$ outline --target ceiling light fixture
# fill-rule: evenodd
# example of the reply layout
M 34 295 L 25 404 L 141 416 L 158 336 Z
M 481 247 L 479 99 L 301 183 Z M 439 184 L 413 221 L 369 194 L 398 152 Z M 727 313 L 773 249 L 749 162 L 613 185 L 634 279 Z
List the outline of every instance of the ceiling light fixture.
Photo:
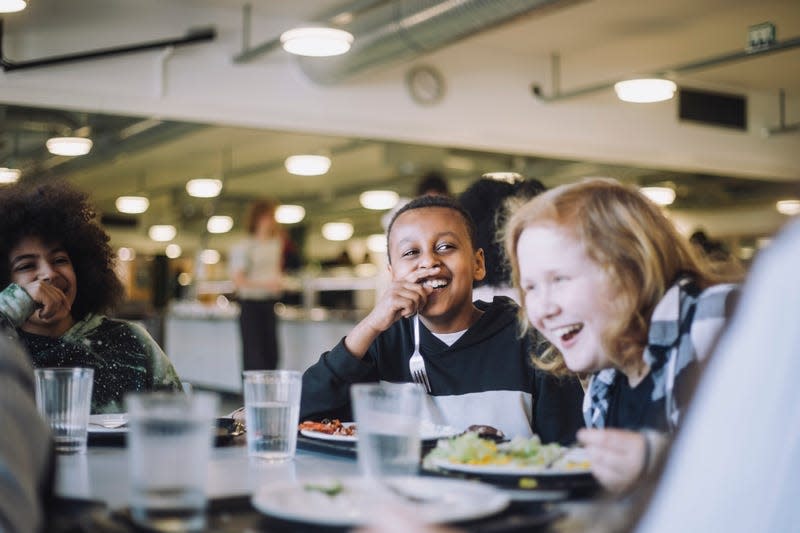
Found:
M 626 102 L 639 103 L 652 103 L 659 102 L 671 99 L 677 89 L 676 84 L 670 80 L 654 78 L 646 79 L 633 79 L 621 81 L 614 84 L 615 91 L 619 99 Z
M 277 207 L 275 214 L 276 221 L 282 224 L 292 224 L 300 222 L 304 219 L 306 212 L 302 206 L 298 205 L 285 204 Z
M 352 34 L 340 29 L 317 27 L 302 27 L 289 30 L 281 34 L 280 39 L 283 48 L 288 52 L 296 55 L 318 57 L 324 57 L 340 55 L 349 51 L 354 39 Z
M 200 178 L 189 180 L 186 185 L 186 191 L 191 196 L 201 198 L 212 198 L 217 196 L 220 194 L 223 185 L 221 180 L 210 178 Z
M 796 199 L 786 199 L 784 200 L 780 200 L 776 202 L 776 208 L 778 212 L 784 215 L 790 216 L 794 216 L 800 214 L 800 200 Z
M 331 161 L 329 157 L 321 155 L 296 155 L 288 157 L 285 161 L 285 167 L 288 172 L 295 175 L 309 176 L 322 175 L 328 172 L 331 165 Z
M 172 244 L 167 245 L 165 249 L 165 254 L 168 258 L 173 259 L 180 257 L 182 253 L 182 249 L 179 245 L 175 243 L 170 243 Z
M 374 253 L 387 253 L 387 239 L 385 234 L 372 234 L 367 237 L 366 241 L 366 245 L 368 250 Z
M 371 191 L 366 191 L 360 194 L 359 201 L 364 208 L 372 210 L 385 210 L 393 208 L 397 203 L 399 199 L 399 195 L 395 191 L 387 190 L 373 190 Z
M 11 13 L 18 12 L 22 10 L 27 6 L 27 2 L 24 0 L 0 0 L 0 13 Z
M 495 172 L 488 172 L 483 174 L 481 178 L 488 179 L 513 184 L 524 179 L 520 173 L 507 171 L 497 171 Z
M 154 225 L 149 228 L 148 233 L 149 237 L 153 240 L 159 242 L 164 242 L 171 241 L 176 235 L 176 228 L 171 225 Z
M 345 241 L 352 237 L 354 229 L 352 224 L 345 222 L 332 222 L 322 225 L 322 234 L 325 239 L 332 241 Z
M 122 247 L 117 250 L 117 255 L 120 261 L 126 262 L 133 261 L 136 255 L 134 249 L 129 247 Z
M 51 154 L 63 156 L 80 156 L 89 153 L 93 145 L 92 140 L 84 137 L 54 137 L 46 140 L 46 147 Z
M 21 170 L 13 168 L 0 167 L 0 184 L 7 184 L 14 183 L 18 181 L 21 175 Z
M 675 191 L 671 187 L 656 186 L 652 187 L 645 187 L 639 188 L 642 194 L 655 203 L 661 206 L 665 206 L 670 205 L 674 202 L 676 195 Z
M 207 228 L 208 232 L 218 234 L 230 232 L 234 224 L 233 218 L 229 216 L 219 215 L 209 217 L 207 224 Z
M 210 265 L 217 264 L 221 260 L 221 256 L 220 252 L 214 249 L 205 249 L 200 252 L 199 256 L 200 260 L 203 264 Z
M 143 196 L 121 196 L 116 199 L 115 204 L 118 211 L 129 214 L 137 214 L 144 213 L 149 207 L 149 200 Z

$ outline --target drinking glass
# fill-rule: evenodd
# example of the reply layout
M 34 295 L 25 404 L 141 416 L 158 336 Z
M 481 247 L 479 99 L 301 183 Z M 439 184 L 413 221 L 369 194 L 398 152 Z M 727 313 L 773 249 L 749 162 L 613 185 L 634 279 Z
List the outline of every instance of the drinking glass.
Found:
M 302 379 L 302 375 L 299 371 L 281 370 L 258 370 L 243 372 L 243 381 L 248 455 L 274 462 L 290 460 L 294 457 L 296 449 Z
M 413 475 L 417 473 L 420 459 L 421 444 L 419 431 L 423 395 L 420 387 L 410 383 L 375 383 L 351 385 L 351 396 L 357 430 L 357 451 L 359 467 L 363 475 L 369 478 L 377 478 L 389 476 Z
M 218 398 L 216 394 L 196 391 L 191 396 L 177 393 L 128 393 L 125 401 L 129 419 L 128 448 L 131 516 L 134 522 L 146 528 L 164 532 L 199 530 L 205 528 L 206 485 L 209 459 L 213 444 Z
M 87 433 L 93 383 L 93 368 L 40 368 L 35 370 L 35 391 L 38 410 L 48 421 L 52 431 L 56 451 L 62 453 L 86 453 Z

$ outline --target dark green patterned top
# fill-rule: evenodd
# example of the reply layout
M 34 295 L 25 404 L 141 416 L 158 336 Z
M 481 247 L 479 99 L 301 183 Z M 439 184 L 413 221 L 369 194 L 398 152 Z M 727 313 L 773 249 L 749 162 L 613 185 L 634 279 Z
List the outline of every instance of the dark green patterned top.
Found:
M 151 390 L 181 390 L 181 383 L 170 361 L 155 341 L 144 328 L 134 323 L 94 314 L 87 315 L 60 337 L 49 337 L 23 332 L 20 327 L 35 309 L 33 301 L 21 287 L 12 284 L 0 293 L 0 320 L 13 328 L 29 352 L 35 367 L 88 367 L 94 369 L 94 381 L 92 397 L 92 413 L 120 412 L 124 410 L 123 400 L 125 392 Z

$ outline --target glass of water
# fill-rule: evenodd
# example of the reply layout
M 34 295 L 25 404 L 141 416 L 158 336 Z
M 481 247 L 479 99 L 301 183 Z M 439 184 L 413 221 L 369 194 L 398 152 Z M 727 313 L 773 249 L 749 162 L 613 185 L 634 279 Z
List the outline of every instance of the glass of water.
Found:
M 419 429 L 423 395 L 420 387 L 410 383 L 385 383 L 355 384 L 350 389 L 357 430 L 357 451 L 359 467 L 363 475 L 369 478 L 378 478 L 392 476 L 413 475 L 417 473 L 420 459 L 421 445 Z
M 213 444 L 218 398 L 214 393 L 196 392 L 190 395 L 175 393 L 131 393 L 126 396 L 126 406 L 129 418 L 128 450 L 130 487 L 130 505 L 132 519 L 139 525 L 152 530 L 169 532 L 201 530 L 205 527 L 206 485 L 209 460 Z
M 37 406 L 40 412 L 49 422 L 52 432 L 56 451 L 60 453 L 85 453 L 87 446 L 87 430 L 90 412 L 93 383 L 93 368 L 40 368 L 35 370 L 35 390 Z
M 248 454 L 252 457 L 277 462 L 289 460 L 294 457 L 296 449 L 302 379 L 302 375 L 299 371 L 281 370 L 258 370 L 243 372 L 243 381 Z

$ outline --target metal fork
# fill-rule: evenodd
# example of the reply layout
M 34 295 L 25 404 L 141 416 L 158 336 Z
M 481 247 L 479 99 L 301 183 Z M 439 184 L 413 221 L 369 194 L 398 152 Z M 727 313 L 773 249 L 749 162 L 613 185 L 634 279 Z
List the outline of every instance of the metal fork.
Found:
M 414 351 L 409 361 L 409 367 L 412 378 L 415 383 L 425 387 L 426 391 L 430 393 L 431 389 L 425 367 L 424 361 L 419 349 L 420 342 L 419 337 L 419 316 L 417 313 L 414 317 Z

